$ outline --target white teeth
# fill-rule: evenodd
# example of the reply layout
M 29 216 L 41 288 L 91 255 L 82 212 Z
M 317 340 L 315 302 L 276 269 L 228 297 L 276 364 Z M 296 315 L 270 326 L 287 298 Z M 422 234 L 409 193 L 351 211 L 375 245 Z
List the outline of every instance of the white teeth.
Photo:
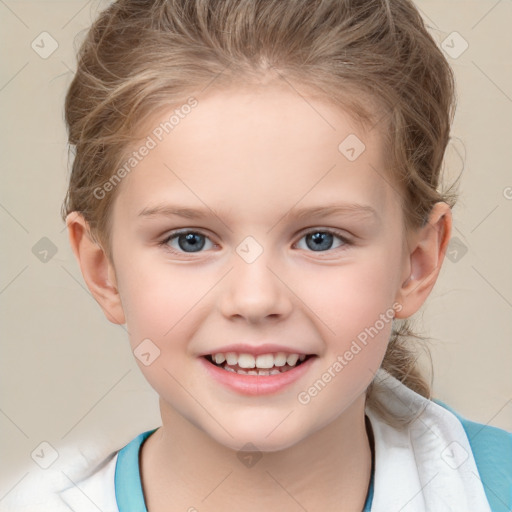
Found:
M 283 372 L 276 369 L 287 366 L 294 367 L 299 361 L 302 362 L 308 357 L 304 354 L 287 354 L 283 352 L 263 354 L 256 356 L 246 353 L 241 353 L 229 352 L 227 353 L 216 353 L 212 354 L 212 359 L 217 365 L 221 365 L 226 361 L 225 367 L 238 365 L 239 368 L 248 369 L 257 369 L 253 372 L 244 372 L 249 374 L 272 375 L 277 372 L 280 373 Z M 271 370 L 271 372 L 263 373 L 255 371 L 260 370 Z
M 214 359 L 216 364 L 220 364 L 224 362 L 226 359 L 225 355 L 221 353 L 218 353 L 214 355 Z
M 281 352 L 278 352 L 274 357 L 274 365 L 278 367 L 284 366 L 285 365 L 287 361 L 287 357 L 285 353 Z
M 297 354 L 291 354 L 287 356 L 287 364 L 291 366 L 293 366 L 296 364 L 299 357 L 299 355 Z
M 246 375 L 263 375 L 265 376 L 278 374 L 282 373 L 281 371 L 277 369 L 267 370 L 257 370 L 259 371 L 251 370 L 247 371 L 242 369 L 236 370 L 226 365 L 223 369 L 230 372 Z
M 256 358 L 255 365 L 259 368 L 271 369 L 274 365 L 274 356 L 271 354 L 264 354 L 262 355 L 258 355 Z
M 240 354 L 238 357 L 238 366 L 242 368 L 254 368 L 256 365 L 254 356 L 250 354 Z
M 252 370 L 254 369 L 248 370 L 240 369 L 236 370 L 228 366 L 224 366 L 223 369 L 228 371 L 237 373 L 243 375 L 256 375 L 265 376 L 279 374 L 284 373 L 292 368 L 286 366 L 286 369 L 280 370 L 275 368 L 271 370 Z
M 238 361 L 238 357 L 236 353 L 232 352 L 230 352 L 225 354 L 226 360 L 228 365 L 236 365 Z M 217 353 L 216 356 L 218 355 Z

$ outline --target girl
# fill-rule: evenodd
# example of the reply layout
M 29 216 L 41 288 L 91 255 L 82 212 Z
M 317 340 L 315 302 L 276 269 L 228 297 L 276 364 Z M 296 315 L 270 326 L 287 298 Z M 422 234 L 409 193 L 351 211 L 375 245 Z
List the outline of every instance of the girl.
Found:
M 70 143 L 77 149 L 64 212 L 72 247 L 88 286 L 110 322 L 125 324 L 137 364 L 160 398 L 162 426 L 140 435 L 59 494 L 65 508 L 76 511 L 301 511 L 506 511 L 512 507 L 512 436 L 505 431 L 468 421 L 431 396 L 430 387 L 417 365 L 408 319 L 423 305 L 438 277 L 450 235 L 455 193 L 439 191 L 440 171 L 454 113 L 454 84 L 451 70 L 410 0 L 117 0 L 97 18 L 80 50 L 77 73 L 68 92 L 65 104 Z

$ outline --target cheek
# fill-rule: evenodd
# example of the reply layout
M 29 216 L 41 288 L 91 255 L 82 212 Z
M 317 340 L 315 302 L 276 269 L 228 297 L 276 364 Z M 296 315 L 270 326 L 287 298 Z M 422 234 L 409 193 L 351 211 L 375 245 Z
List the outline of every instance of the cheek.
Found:
M 119 274 L 120 292 L 132 345 L 137 345 L 143 339 L 148 338 L 152 340 L 163 350 L 172 342 L 174 346 L 179 339 L 185 339 L 197 328 L 194 324 L 201 315 L 202 310 L 206 307 L 208 294 L 215 282 L 215 276 L 199 272 L 191 266 L 166 265 L 165 263 L 152 261 L 138 261 L 135 257 L 130 259 L 130 265 L 125 267 Z
M 139 336 L 150 338 L 159 338 L 172 327 L 175 322 L 175 317 L 180 313 L 183 303 L 183 287 L 179 280 L 171 280 L 168 272 L 153 265 L 139 264 L 136 258 L 132 258 L 129 266 L 120 269 L 118 273 L 119 290 L 129 332 L 134 343 Z
M 393 268 L 383 259 L 376 256 L 364 261 L 355 261 L 349 264 L 331 268 L 325 267 L 301 271 L 301 279 L 296 284 L 297 295 L 302 298 L 310 310 L 314 312 L 319 321 L 323 326 L 322 331 L 329 333 L 331 338 L 344 339 L 355 337 L 364 329 L 371 326 L 379 319 L 381 314 L 393 315 L 389 310 L 393 304 L 396 291 L 394 287 Z
M 309 295 L 307 305 L 319 315 L 315 326 L 322 334 L 324 341 L 323 363 L 316 374 L 312 374 L 308 385 L 297 398 L 301 405 L 306 405 L 309 413 L 323 417 L 327 414 L 333 419 L 367 389 L 381 365 L 387 348 L 395 312 L 388 278 L 382 271 L 375 268 L 373 272 L 367 265 L 356 270 L 355 266 L 351 268 L 338 269 L 319 283 L 323 285 L 323 294 L 318 289 Z
M 137 261 L 137 257 L 132 257 L 129 264 L 119 274 L 119 286 L 129 334 L 130 344 L 139 368 L 151 386 L 166 400 L 186 403 L 186 397 L 182 396 L 181 388 L 174 378 L 181 382 L 185 381 L 184 372 L 188 361 L 187 348 L 189 340 L 197 328 L 197 314 L 201 309 L 201 298 L 208 290 L 205 280 L 192 282 L 190 272 L 181 271 L 161 263 Z M 145 361 L 143 355 L 150 353 L 150 359 Z
M 329 371 L 326 375 L 315 375 L 316 380 L 324 378 L 329 381 L 325 392 L 322 391 L 323 399 L 333 404 L 334 409 L 342 396 L 345 403 L 363 392 L 370 383 L 383 360 L 389 340 L 396 306 L 393 308 L 395 294 L 394 281 L 397 270 L 396 265 L 392 263 L 394 257 L 383 250 L 368 257 L 355 260 L 349 264 L 326 270 L 311 269 L 310 274 L 303 272 L 297 286 L 302 286 L 297 295 L 308 298 L 303 302 L 316 314 L 309 317 L 315 320 L 315 326 L 325 340 L 324 349 L 325 363 L 320 371 Z M 318 389 L 323 389 L 321 382 Z

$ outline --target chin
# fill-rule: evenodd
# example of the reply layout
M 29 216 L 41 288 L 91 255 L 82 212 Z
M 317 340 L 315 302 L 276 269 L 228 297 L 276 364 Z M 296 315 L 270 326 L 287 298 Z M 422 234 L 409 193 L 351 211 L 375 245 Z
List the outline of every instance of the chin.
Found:
M 302 441 L 307 436 L 303 431 L 295 430 L 293 425 L 289 425 L 288 428 L 284 428 L 283 424 L 278 424 L 283 420 L 282 416 L 278 421 L 272 423 L 252 421 L 246 424 L 231 424 L 229 431 L 232 437 L 223 430 L 214 432 L 207 432 L 210 437 L 220 444 L 236 452 L 245 451 L 274 452 L 285 450 Z

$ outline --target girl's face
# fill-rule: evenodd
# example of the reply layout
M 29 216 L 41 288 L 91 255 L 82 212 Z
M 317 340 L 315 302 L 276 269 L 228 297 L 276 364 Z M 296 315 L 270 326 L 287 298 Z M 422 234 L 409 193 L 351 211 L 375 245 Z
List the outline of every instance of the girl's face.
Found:
M 250 442 L 265 452 L 289 447 L 328 425 L 355 404 L 364 404 L 364 393 L 382 362 L 391 330 L 393 314 L 400 309 L 398 290 L 407 275 L 399 198 L 384 167 L 384 150 L 378 131 L 362 132 L 345 113 L 329 104 L 275 85 L 214 91 L 197 98 L 198 104 L 159 140 L 154 131 L 172 115 L 174 108 L 158 117 L 147 135 L 156 143 L 124 179 L 112 211 L 112 250 L 116 281 L 132 346 L 142 372 L 160 396 L 163 420 L 177 414 L 225 446 L 238 449 Z M 242 353 L 256 355 L 285 353 L 309 356 L 301 364 L 285 373 L 275 365 L 271 375 L 243 375 L 214 366 L 204 355 L 232 352 L 241 366 L 252 365 L 251 357 L 236 357 Z M 259 366 L 284 363 L 282 356 L 258 358 Z

